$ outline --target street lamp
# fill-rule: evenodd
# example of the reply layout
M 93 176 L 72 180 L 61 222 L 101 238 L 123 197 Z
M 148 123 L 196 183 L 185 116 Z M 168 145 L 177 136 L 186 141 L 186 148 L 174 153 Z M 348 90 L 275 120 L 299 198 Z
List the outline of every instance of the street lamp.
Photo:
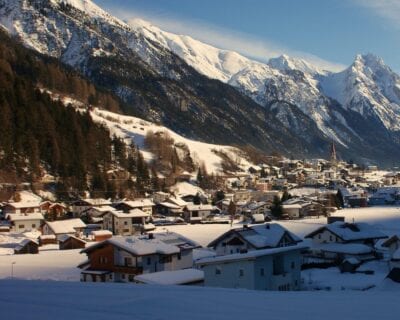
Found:
M 15 261 L 11 263 L 11 279 L 13 279 L 14 273 L 14 265 L 17 263 Z

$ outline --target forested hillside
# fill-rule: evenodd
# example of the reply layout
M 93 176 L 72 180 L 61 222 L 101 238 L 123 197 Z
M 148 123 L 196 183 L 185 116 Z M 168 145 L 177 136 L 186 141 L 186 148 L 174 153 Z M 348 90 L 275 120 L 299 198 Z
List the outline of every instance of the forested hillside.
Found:
M 115 196 L 119 193 L 142 192 L 149 179 L 147 167 L 142 157 L 134 146 L 129 147 L 117 138 L 112 138 L 106 128 L 93 122 L 88 111 L 78 111 L 71 106 L 67 107 L 62 103 L 53 99 L 47 92 L 56 92 L 60 95 L 76 97 L 80 101 L 87 102 L 87 106 L 100 104 L 109 110 L 118 111 L 120 107 L 118 100 L 108 93 L 97 89 L 91 84 L 53 59 L 43 57 L 21 46 L 0 31 L 0 148 L 1 152 L 0 163 L 0 176 L 3 182 L 38 181 L 46 174 L 54 177 L 54 190 L 63 198 L 87 190 L 94 192 L 98 196 Z M 123 180 L 119 174 L 118 184 L 115 180 L 115 171 L 124 171 Z

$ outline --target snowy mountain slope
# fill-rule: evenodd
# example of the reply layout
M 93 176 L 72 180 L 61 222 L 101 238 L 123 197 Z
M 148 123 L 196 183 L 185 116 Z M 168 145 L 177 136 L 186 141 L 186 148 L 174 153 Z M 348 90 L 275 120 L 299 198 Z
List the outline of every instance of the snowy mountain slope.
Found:
M 204 163 L 208 172 L 218 173 L 222 173 L 221 162 L 223 159 L 212 150 L 222 151 L 235 161 L 243 170 L 247 170 L 252 164 L 247 160 L 239 149 L 229 146 L 211 144 L 192 140 L 184 137 L 167 128 L 144 120 L 136 117 L 126 116 L 95 108 L 91 113 L 92 119 L 96 122 L 103 124 L 109 129 L 111 133 L 123 139 L 129 144 L 133 141 L 143 151 L 147 152 L 147 159 L 151 160 L 152 155 L 145 150 L 144 140 L 147 133 L 151 131 L 154 133 L 160 132 L 167 133 L 170 137 L 174 139 L 176 145 L 183 144 L 187 145 L 194 160 L 198 165 Z
M 340 73 L 321 70 L 308 62 L 283 55 L 266 63 L 251 60 L 235 52 L 216 48 L 186 36 L 165 32 L 147 22 L 137 19 L 127 24 L 113 17 L 88 0 L 0 0 L 0 24 L 29 47 L 44 54 L 58 58 L 91 79 L 96 84 L 111 90 L 124 100 L 127 112 L 167 126 L 180 134 L 193 138 L 224 144 L 231 143 L 250 144 L 267 151 L 275 151 L 301 156 L 326 155 L 328 141 L 337 141 L 342 156 L 369 162 L 387 160 L 387 152 L 400 144 L 399 109 L 399 79 L 381 60 L 366 56 L 359 56 L 351 67 Z M 235 88 L 240 94 L 208 79 L 219 80 Z M 255 103 L 244 97 L 249 96 Z

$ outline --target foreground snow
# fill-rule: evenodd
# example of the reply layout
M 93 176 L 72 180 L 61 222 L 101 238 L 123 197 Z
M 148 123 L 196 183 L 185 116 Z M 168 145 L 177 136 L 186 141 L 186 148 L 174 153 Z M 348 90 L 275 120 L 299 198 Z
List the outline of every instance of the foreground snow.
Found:
M 42 281 L 18 281 L 2 280 L 0 284 L 3 293 L 0 297 L 0 306 L 2 318 L 9 320 L 38 319 L 44 320 L 55 319 L 117 320 L 132 319 L 140 320 L 167 319 L 230 319 L 292 319 L 301 320 L 360 319 L 364 320 L 375 319 L 398 319 L 400 308 L 397 295 L 386 291 L 366 293 L 356 292 L 264 292 L 230 289 L 222 289 L 195 287 L 157 286 L 148 285 L 50 282 Z

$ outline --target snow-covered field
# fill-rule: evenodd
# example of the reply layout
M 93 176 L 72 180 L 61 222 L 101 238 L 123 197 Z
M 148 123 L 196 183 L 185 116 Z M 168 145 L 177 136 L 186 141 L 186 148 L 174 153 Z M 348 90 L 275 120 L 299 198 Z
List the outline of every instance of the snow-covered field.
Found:
M 181 286 L 182 287 L 124 284 L 84 283 L 63 282 L 2 280 L 0 284 L 0 302 L 1 318 L 9 320 L 39 319 L 43 320 L 52 319 L 62 320 L 81 319 L 111 320 L 115 319 L 122 320 L 189 319 L 193 320 L 202 319 L 259 319 L 280 320 L 285 319 L 308 320 L 345 320 L 349 319 L 376 320 L 397 320 L 400 313 L 399 295 L 390 291 L 370 292 L 267 292 L 232 289 L 223 289 Z

